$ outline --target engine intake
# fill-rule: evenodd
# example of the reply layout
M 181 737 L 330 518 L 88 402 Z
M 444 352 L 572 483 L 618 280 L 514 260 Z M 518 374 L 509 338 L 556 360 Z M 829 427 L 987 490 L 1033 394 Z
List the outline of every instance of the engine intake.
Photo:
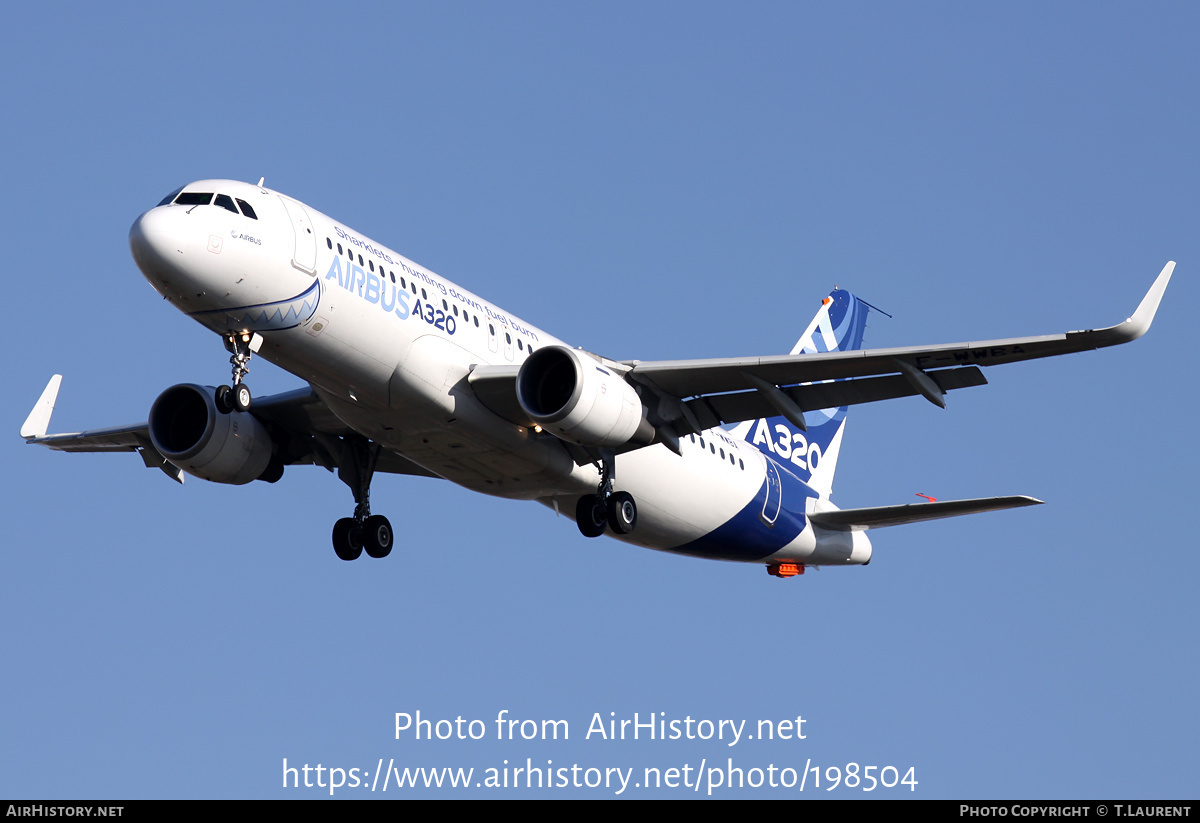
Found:
M 192 384 L 179 384 L 164 391 L 152 405 L 148 423 L 150 438 L 154 446 L 170 463 L 195 476 L 215 482 L 241 485 L 260 478 L 273 483 L 282 474 L 280 465 L 272 460 L 273 446 L 269 432 L 252 414 L 245 412 L 219 413 L 215 401 L 215 389 Z
M 550 432 L 565 440 L 587 446 L 616 448 L 627 444 L 647 445 L 653 442 L 656 431 L 646 419 L 641 401 L 634 388 L 619 375 L 588 354 L 561 346 L 547 346 L 534 352 L 520 368 L 516 383 L 518 402 L 529 417 Z

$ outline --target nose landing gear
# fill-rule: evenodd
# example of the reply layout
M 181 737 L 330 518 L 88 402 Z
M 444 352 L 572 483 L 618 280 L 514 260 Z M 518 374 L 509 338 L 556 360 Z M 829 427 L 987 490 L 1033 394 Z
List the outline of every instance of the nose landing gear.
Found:
M 242 382 L 249 370 L 248 365 L 253 353 L 258 351 L 263 341 L 262 336 L 256 332 L 243 332 L 235 334 L 226 334 L 224 340 L 225 346 L 231 353 L 230 361 L 232 368 L 232 387 L 224 385 L 217 388 L 215 400 L 218 410 L 225 415 L 234 410 L 242 412 L 248 411 L 252 400 L 252 394 L 248 386 Z

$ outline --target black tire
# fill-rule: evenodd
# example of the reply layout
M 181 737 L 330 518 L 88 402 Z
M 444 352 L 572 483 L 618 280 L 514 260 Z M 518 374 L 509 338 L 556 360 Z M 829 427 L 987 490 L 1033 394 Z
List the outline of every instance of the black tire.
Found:
M 248 411 L 250 407 L 252 399 L 252 394 L 248 386 L 242 382 L 232 388 L 232 404 L 235 409 L 242 412 Z
M 616 492 L 610 496 L 607 502 L 607 518 L 608 524 L 616 534 L 628 534 L 634 530 L 637 520 L 637 509 L 633 498 L 628 492 Z
M 370 557 L 379 559 L 387 556 L 392 549 L 394 536 L 391 525 L 387 518 L 381 515 L 372 515 L 366 519 L 363 529 L 363 548 Z
M 583 495 L 577 503 L 576 512 L 577 524 L 582 534 L 586 537 L 597 537 L 602 535 L 608 524 L 604 502 L 598 495 Z
M 272 457 L 266 468 L 263 472 L 257 479 L 270 483 L 274 483 L 281 479 L 284 473 L 284 464 L 275 457 Z
M 363 550 L 363 538 L 362 531 L 353 518 L 342 518 L 335 522 L 332 535 L 333 544 L 335 552 L 340 559 L 350 561 L 358 559 Z
M 218 411 L 222 414 L 229 414 L 233 409 L 233 390 L 227 385 L 218 386 L 215 392 L 215 404 Z

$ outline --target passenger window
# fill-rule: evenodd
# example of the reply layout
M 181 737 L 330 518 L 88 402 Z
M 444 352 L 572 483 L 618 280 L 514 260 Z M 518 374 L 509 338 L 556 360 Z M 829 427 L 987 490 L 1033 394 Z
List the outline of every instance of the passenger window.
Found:
M 231 197 L 224 194 L 217 194 L 214 205 L 221 207 L 237 215 L 239 213 Z
M 243 215 L 251 219 L 257 220 L 256 213 L 249 203 L 237 197 L 237 203 L 240 207 Z

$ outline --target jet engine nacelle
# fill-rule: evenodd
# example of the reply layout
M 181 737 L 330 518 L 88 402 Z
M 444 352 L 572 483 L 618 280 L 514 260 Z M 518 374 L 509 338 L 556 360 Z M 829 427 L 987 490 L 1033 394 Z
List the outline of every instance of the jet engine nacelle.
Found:
M 559 346 L 547 346 L 534 352 L 521 367 L 516 382 L 518 402 L 529 417 L 545 429 L 565 440 L 587 446 L 614 448 L 628 444 L 646 445 L 654 441 L 655 430 L 645 418 L 642 403 L 634 388 L 619 375 L 587 353 Z
M 226 414 L 217 411 L 214 388 L 190 384 L 179 384 L 164 391 L 152 405 L 148 423 L 151 442 L 167 461 L 192 475 L 215 482 L 240 485 L 259 478 L 273 482 L 282 475 L 281 466 L 273 460 L 272 440 L 266 428 L 251 413 L 234 411 Z

